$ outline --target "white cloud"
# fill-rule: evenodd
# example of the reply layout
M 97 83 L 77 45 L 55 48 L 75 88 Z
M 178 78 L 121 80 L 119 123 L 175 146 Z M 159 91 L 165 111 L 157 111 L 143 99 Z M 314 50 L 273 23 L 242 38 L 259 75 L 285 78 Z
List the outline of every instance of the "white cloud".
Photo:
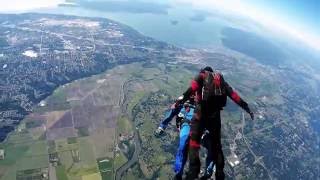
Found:
M 250 18 L 254 20 L 270 30 L 277 33 L 281 33 L 283 35 L 288 35 L 295 38 L 300 41 L 317 50 L 320 50 L 320 35 L 311 33 L 311 31 L 307 29 L 303 28 L 297 24 L 281 19 L 281 15 L 272 14 L 272 12 L 266 12 L 262 9 L 259 9 L 240 0 L 176 0 L 171 3 L 178 4 L 183 4 L 188 3 L 192 5 L 193 7 L 212 11 L 218 11 L 223 13 L 227 13 L 240 16 L 245 16 Z
M 54 7 L 58 5 L 60 3 L 65 1 L 63 0 L 0 0 L 0 13 L 17 12 L 24 12 L 32 9 L 48 7 Z

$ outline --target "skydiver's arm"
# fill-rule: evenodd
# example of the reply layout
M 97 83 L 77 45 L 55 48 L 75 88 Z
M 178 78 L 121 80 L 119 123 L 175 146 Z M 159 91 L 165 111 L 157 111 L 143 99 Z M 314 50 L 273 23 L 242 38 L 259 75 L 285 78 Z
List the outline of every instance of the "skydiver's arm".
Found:
M 174 108 L 169 110 L 171 111 L 167 112 L 166 116 L 161 123 L 160 126 L 161 127 L 165 130 L 168 125 L 177 114 L 178 116 L 178 114 L 180 111 L 182 107 L 182 105 L 179 105 Z
M 189 88 L 182 94 L 184 95 L 183 98 L 182 103 L 183 103 L 189 99 L 192 94 L 196 94 L 194 93 L 199 90 L 203 86 L 203 82 L 205 74 L 202 72 L 200 72 L 191 82 L 191 84 Z
M 178 103 L 182 103 L 182 104 L 188 100 L 193 93 L 193 91 L 191 87 L 189 87 L 183 94 L 183 99 Z
M 230 98 L 243 109 L 248 113 L 249 113 L 252 119 L 253 119 L 253 114 L 250 109 L 247 103 L 239 96 L 237 92 L 233 90 L 233 89 L 228 83 L 224 81 L 224 82 L 226 89 L 227 96 Z

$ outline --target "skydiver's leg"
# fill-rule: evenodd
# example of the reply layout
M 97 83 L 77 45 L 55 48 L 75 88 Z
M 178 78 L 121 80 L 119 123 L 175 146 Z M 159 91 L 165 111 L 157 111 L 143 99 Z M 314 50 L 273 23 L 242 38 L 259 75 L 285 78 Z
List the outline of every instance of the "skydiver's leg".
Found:
M 182 164 L 183 170 L 188 158 L 189 146 L 189 138 L 188 138 L 186 146 L 183 153 L 184 153 L 183 156 L 184 156 L 183 161 L 183 166 Z
M 203 179 L 208 178 L 210 178 L 212 176 L 213 172 L 214 164 L 215 166 L 213 159 L 213 155 L 212 150 L 213 152 L 211 139 L 210 137 L 210 133 L 209 135 L 208 133 L 204 139 L 204 143 L 203 144 L 206 149 L 207 149 L 206 164 L 205 174 Z
M 175 163 L 174 170 L 177 175 L 182 176 L 185 163 L 186 163 L 187 157 L 186 155 L 188 142 L 189 137 L 190 127 L 189 125 L 183 125 L 180 132 L 180 138 L 178 150 L 176 155 L 176 159 Z
M 199 152 L 201 136 L 203 131 L 202 116 L 201 109 L 199 105 L 196 107 L 196 111 L 192 120 L 191 123 L 190 139 L 189 144 L 189 170 L 187 174 L 187 179 L 189 180 L 193 180 L 197 178 L 200 171 L 200 165 Z
M 222 149 L 221 140 L 221 126 L 220 111 L 218 111 L 215 113 L 209 118 L 211 122 L 213 122 L 210 129 L 210 132 L 214 132 L 210 134 L 210 136 L 212 140 L 212 153 L 214 162 L 216 162 L 216 170 L 215 177 L 216 175 L 216 180 L 219 180 L 224 179 L 225 175 L 223 171 L 224 167 L 224 157 Z
M 167 112 L 165 117 L 163 121 L 160 123 L 160 127 L 164 129 L 166 129 L 171 120 L 177 115 L 178 115 L 180 111 L 182 108 L 182 106 L 178 106 L 174 109 L 171 109 Z
M 182 169 L 183 170 L 188 158 L 189 147 L 189 143 L 190 137 L 189 138 L 190 131 L 190 127 L 191 129 L 190 125 L 187 125 L 188 131 L 187 130 L 188 138 L 186 142 L 185 147 L 183 152 L 183 156 Z

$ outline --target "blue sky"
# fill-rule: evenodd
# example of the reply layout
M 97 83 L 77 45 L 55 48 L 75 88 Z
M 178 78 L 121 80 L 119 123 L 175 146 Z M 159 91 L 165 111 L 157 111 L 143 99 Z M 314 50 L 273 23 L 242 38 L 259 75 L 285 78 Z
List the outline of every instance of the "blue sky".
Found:
M 262 10 L 265 10 L 278 15 L 281 19 L 291 22 L 289 23 L 293 23 L 320 35 L 320 0 L 249 0 L 248 2 L 253 5 Z

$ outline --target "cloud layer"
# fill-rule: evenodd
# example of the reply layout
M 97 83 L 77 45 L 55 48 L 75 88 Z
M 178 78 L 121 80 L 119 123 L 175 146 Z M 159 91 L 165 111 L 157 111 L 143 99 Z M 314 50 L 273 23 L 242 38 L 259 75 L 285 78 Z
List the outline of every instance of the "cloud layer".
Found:
M 54 7 L 58 5 L 60 3 L 64 2 L 64 0 L 0 0 L 0 5 L 1 3 L 0 9 L 0 13 L 18 12 L 22 12 L 38 8 L 49 7 Z

